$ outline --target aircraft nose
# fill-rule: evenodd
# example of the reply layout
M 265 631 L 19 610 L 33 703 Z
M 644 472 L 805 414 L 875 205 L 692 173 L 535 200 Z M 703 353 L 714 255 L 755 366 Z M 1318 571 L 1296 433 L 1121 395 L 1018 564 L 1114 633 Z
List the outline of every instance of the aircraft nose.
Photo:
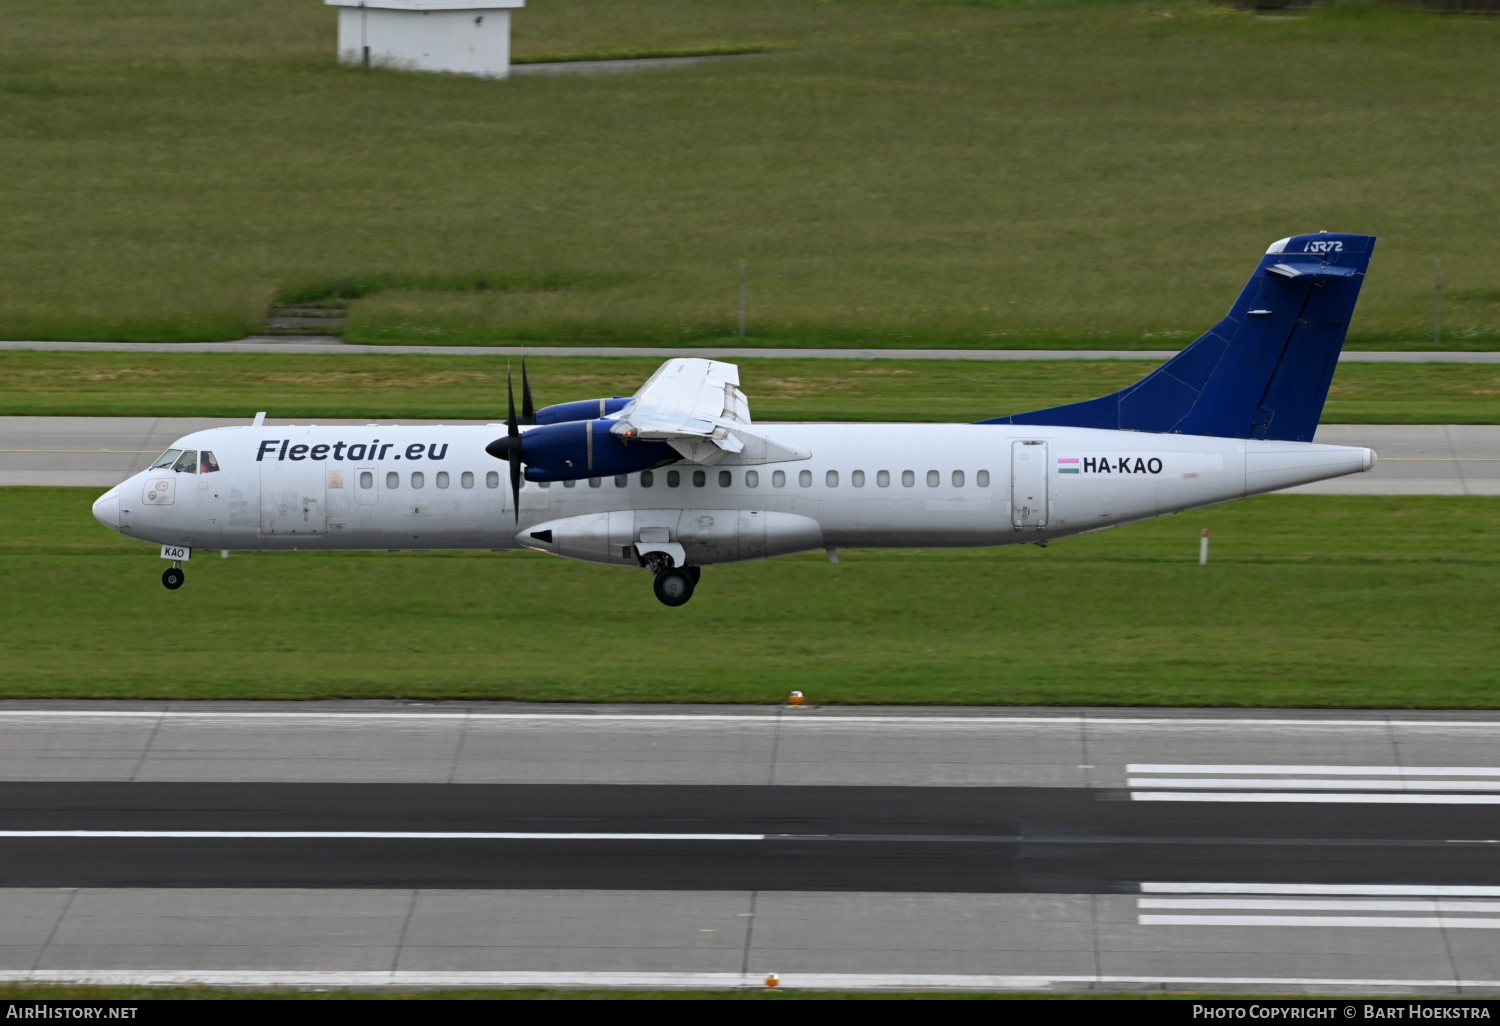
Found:
M 108 491 L 93 504 L 92 511 L 96 519 L 105 526 L 115 531 L 119 531 L 120 519 L 120 508 L 118 487 Z
M 1365 448 L 1363 451 L 1362 472 L 1367 472 L 1373 468 L 1378 459 L 1377 455 L 1373 449 Z

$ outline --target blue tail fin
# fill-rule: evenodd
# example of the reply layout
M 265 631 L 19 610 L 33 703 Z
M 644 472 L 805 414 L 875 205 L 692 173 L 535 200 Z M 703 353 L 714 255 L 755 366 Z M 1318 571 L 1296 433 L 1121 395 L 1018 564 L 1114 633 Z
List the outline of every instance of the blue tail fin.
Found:
M 983 423 L 1081 427 L 1296 441 L 1312 441 L 1375 242 L 1372 236 L 1323 233 L 1286 238 L 1272 245 L 1225 319 L 1144 379 L 1115 394 L 1088 401 L 990 420 Z

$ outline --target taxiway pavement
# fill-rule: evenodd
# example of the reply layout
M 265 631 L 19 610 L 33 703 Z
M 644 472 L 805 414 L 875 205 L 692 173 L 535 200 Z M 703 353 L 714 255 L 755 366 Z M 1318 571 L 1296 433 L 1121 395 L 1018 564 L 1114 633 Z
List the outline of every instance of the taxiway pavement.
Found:
M 198 352 L 334 354 L 410 354 L 507 357 L 546 356 L 670 358 L 687 357 L 728 360 L 743 359 L 851 359 L 1024 360 L 1166 360 L 1177 354 L 1178 349 L 1122 350 L 807 348 L 771 348 L 747 346 L 694 347 L 488 346 L 373 345 L 347 343 L 337 336 L 253 336 L 238 340 L 201 343 L 131 343 L 51 341 L 0 341 L 0 351 L 152 352 L 165 353 Z M 1342 351 L 1339 362 L 1450 363 L 1500 363 L 1500 351 Z
M 246 419 L 192 418 L 0 417 L 0 486 L 37 485 L 108 488 L 145 467 L 175 440 L 192 431 L 248 423 Z M 1288 490 L 1310 494 L 1379 494 L 1500 495 L 1500 425 L 1344 425 L 1332 424 L 1319 427 L 1316 441 L 1373 448 L 1380 458 L 1374 470 Z M 317 423 L 363 425 L 368 419 L 319 419 Z M 266 423 L 285 424 L 292 421 L 272 418 Z M 405 420 L 408 424 L 440 422 Z M 444 423 L 481 423 L 449 420 Z

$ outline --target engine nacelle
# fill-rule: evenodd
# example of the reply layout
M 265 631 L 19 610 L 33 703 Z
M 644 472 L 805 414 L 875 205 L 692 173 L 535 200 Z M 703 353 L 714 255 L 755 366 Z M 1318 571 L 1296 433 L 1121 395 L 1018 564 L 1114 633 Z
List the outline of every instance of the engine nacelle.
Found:
M 558 423 L 530 428 L 521 434 L 520 441 L 526 479 L 535 482 L 563 481 L 628 474 L 680 461 L 682 455 L 666 443 L 626 438 L 612 434 L 610 430 L 618 421 L 593 419 Z M 506 458 L 505 446 L 514 444 L 514 440 L 501 438 L 487 446 L 486 451 L 497 458 Z
M 619 411 L 631 402 L 631 398 L 612 397 L 550 405 L 536 412 L 536 424 L 543 425 L 602 418 Z
M 760 559 L 823 548 L 821 524 L 811 518 L 793 514 L 752 510 L 667 510 L 606 511 L 549 521 L 516 533 L 517 544 L 572 559 L 619 565 L 640 565 L 646 552 L 664 552 L 672 555 L 674 564 L 704 565 Z

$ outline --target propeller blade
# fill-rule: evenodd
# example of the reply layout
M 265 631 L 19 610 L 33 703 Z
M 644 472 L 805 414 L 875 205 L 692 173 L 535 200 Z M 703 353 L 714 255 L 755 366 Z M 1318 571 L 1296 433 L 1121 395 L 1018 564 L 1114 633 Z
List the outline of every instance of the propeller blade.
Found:
M 507 382 L 508 402 L 507 433 L 510 438 L 519 435 L 512 378 L 509 364 L 507 364 Z
M 525 357 L 522 361 L 523 395 L 520 422 L 527 425 L 533 425 L 537 423 L 535 407 L 527 373 Z
M 515 519 L 518 524 L 519 518 L 519 495 L 521 484 L 522 469 L 521 464 L 521 456 L 519 448 L 513 448 L 508 452 L 509 460 L 510 481 Z
M 519 495 L 521 484 L 521 467 L 522 445 L 516 411 L 513 384 L 509 364 L 507 364 L 508 415 L 507 420 L 506 458 L 509 464 L 509 472 L 515 520 L 519 522 Z

